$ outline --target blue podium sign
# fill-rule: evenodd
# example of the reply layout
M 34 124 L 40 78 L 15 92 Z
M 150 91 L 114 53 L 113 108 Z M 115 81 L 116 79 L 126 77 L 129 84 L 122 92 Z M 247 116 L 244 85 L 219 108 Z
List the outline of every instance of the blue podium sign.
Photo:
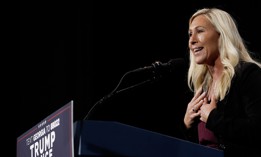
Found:
M 73 134 L 73 101 L 71 101 L 47 117 L 39 123 L 33 127 L 17 138 L 17 157 L 74 157 Z

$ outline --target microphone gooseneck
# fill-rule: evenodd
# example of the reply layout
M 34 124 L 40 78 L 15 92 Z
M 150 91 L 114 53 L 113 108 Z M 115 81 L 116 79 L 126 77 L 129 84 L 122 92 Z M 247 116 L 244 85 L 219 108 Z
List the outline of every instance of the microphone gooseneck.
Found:
M 149 66 L 147 66 L 129 71 L 124 74 L 121 78 L 119 82 L 115 88 L 107 95 L 102 98 L 93 105 L 87 114 L 84 118 L 84 120 L 88 120 L 97 105 L 101 104 L 106 100 L 113 96 L 114 95 L 133 88 L 152 82 L 164 76 L 165 75 L 174 71 L 181 68 L 184 68 L 185 63 L 184 59 L 180 58 L 175 58 L 177 59 L 172 59 L 167 62 L 168 63 L 163 63 L 159 61 L 156 61 Z M 136 73 L 139 72 L 147 72 L 152 73 L 152 78 L 150 78 L 146 80 L 130 86 L 129 87 L 118 90 L 124 78 L 128 75 L 132 73 Z

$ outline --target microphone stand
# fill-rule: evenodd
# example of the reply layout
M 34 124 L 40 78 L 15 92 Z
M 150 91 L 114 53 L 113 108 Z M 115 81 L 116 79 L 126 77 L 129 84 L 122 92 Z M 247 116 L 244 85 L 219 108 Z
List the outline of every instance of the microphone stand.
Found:
M 96 106 L 103 103 L 104 101 L 117 94 L 133 88 L 155 81 L 157 77 L 153 77 L 152 79 L 148 79 L 146 80 L 133 85 L 126 88 L 125 88 L 118 90 L 118 89 L 120 86 L 124 78 L 128 75 L 132 73 L 136 73 L 138 69 L 134 69 L 136 70 L 132 70 L 125 73 L 121 78 L 119 82 L 115 88 L 110 93 L 99 100 L 94 104 L 88 112 L 86 116 L 85 116 L 83 120 L 88 120 L 93 112 Z

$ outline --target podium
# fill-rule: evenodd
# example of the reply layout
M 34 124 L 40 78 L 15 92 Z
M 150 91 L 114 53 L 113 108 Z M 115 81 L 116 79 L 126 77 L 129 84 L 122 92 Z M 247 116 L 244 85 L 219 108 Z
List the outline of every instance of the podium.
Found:
M 187 141 L 144 129 L 114 121 L 84 120 L 73 122 L 73 101 L 71 101 L 53 113 L 51 114 L 17 138 L 17 157 L 49 157 L 53 156 L 60 157 L 84 157 L 115 156 L 138 157 L 190 157 L 194 156 L 201 157 L 224 157 L 223 151 L 211 148 Z
M 211 148 L 187 141 L 151 131 L 120 123 L 121 122 L 108 121 L 104 121 L 88 120 L 86 121 L 78 121 L 74 122 L 74 151 L 75 157 L 104 156 L 117 156 L 140 157 L 190 157 L 194 156 L 207 157 L 224 157 L 223 151 Z

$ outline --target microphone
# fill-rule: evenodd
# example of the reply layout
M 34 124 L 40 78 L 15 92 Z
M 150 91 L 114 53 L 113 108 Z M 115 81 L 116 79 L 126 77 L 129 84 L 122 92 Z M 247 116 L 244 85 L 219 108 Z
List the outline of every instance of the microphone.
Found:
M 133 70 L 132 72 L 142 72 L 142 71 L 146 72 L 151 72 L 155 75 L 161 76 L 161 75 L 170 73 L 176 70 L 181 70 L 185 68 L 185 60 L 182 58 L 175 58 L 170 60 L 166 63 L 163 63 L 159 61 L 156 61 L 149 66 L 147 66 Z

